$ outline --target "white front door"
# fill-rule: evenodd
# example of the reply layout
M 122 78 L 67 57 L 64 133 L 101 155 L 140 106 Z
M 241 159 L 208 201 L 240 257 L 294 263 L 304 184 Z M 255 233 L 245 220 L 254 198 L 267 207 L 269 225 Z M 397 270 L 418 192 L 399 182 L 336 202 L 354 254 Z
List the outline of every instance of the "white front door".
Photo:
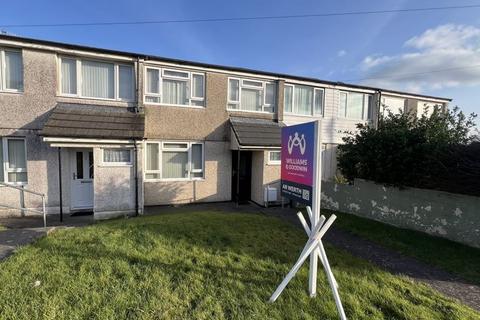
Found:
M 93 151 L 86 149 L 79 149 L 77 150 L 73 150 L 71 156 L 71 166 L 72 170 L 71 175 L 71 205 L 72 209 L 86 209 L 93 208 L 93 197 L 94 193 L 93 186 L 94 171 L 93 158 Z

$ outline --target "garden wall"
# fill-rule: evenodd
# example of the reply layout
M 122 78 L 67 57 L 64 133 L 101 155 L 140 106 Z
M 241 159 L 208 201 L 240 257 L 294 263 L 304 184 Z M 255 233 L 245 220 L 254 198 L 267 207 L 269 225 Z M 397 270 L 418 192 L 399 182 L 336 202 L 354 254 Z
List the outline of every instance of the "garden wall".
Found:
M 388 187 L 368 181 L 356 179 L 353 185 L 341 184 L 326 181 L 322 181 L 322 208 L 330 209 L 353 214 L 396 226 L 424 232 L 466 244 L 480 249 L 480 198 L 476 197 L 431 190 L 414 188 L 400 189 L 393 187 Z

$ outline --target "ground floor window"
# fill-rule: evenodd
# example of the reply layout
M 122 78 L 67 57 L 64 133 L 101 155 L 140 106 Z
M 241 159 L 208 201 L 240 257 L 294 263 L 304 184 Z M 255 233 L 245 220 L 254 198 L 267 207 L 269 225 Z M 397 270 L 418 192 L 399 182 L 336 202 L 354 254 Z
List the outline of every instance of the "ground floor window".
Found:
M 145 180 L 155 180 L 159 179 L 166 180 L 185 180 L 200 179 L 204 177 L 204 144 L 196 142 L 147 142 L 145 150 Z
M 0 163 L 1 167 L 0 174 L 0 181 L 17 184 L 27 184 L 27 171 L 26 144 L 24 138 L 12 137 L 5 137 L 0 139 Z
M 281 152 L 279 151 L 269 151 L 268 154 L 268 164 L 273 165 L 280 165 L 281 161 Z
M 103 149 L 103 164 L 106 165 L 131 165 L 132 163 L 132 151 L 131 149 L 119 148 L 109 148 L 107 149 Z

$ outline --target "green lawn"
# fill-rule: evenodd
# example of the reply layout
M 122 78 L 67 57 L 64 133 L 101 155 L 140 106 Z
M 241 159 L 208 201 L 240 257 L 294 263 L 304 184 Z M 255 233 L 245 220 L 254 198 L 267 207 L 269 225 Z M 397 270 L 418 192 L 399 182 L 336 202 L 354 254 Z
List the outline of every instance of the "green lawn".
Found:
M 348 231 L 361 237 L 372 241 L 402 253 L 416 258 L 430 265 L 435 265 L 460 276 L 474 284 L 480 285 L 480 249 L 474 248 L 441 238 L 428 235 L 424 233 L 395 227 L 372 220 L 363 218 L 349 214 L 334 212 L 340 218 L 335 221 L 335 226 Z M 328 215 L 334 213 L 330 211 L 326 210 Z
M 303 230 L 275 218 L 249 214 L 224 214 L 211 212 L 181 213 L 104 222 L 89 227 L 58 231 L 30 246 L 23 248 L 0 265 L 0 319 L 337 319 L 335 304 L 323 273 L 319 276 L 319 295 L 312 300 L 307 293 L 307 268 L 303 267 L 274 305 L 266 301 L 295 261 L 306 240 Z M 404 278 L 392 275 L 346 253 L 327 246 L 327 253 L 338 282 L 347 317 L 356 319 L 478 319 L 480 314 L 437 293 L 427 287 Z

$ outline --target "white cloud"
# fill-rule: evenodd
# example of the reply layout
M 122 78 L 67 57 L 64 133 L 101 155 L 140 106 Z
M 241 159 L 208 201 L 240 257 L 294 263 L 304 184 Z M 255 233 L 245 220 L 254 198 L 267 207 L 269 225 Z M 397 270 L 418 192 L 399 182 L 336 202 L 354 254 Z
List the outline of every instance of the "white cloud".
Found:
M 340 49 L 337 53 L 337 55 L 338 57 L 342 57 L 346 55 L 347 53 L 347 51 L 343 49 L 341 51 Z
M 421 91 L 425 89 L 438 89 L 466 85 L 480 85 L 480 29 L 472 26 L 446 24 L 427 30 L 423 33 L 408 40 L 403 45 L 412 51 L 403 54 L 393 55 L 369 55 L 361 62 L 361 69 L 365 74 L 363 83 L 376 86 Z

